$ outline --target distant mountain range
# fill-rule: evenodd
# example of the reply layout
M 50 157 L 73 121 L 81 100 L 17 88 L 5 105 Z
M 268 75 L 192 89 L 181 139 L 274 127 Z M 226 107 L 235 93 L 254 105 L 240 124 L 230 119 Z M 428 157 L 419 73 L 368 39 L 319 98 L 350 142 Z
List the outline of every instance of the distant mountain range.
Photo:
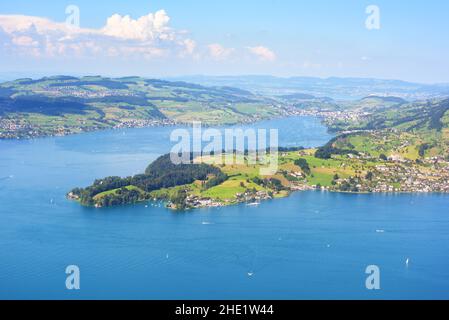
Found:
M 418 100 L 444 96 L 449 96 L 449 84 L 425 84 L 415 83 L 398 80 L 387 80 L 368 78 L 345 78 L 333 77 L 327 78 L 305 77 L 294 77 L 286 78 L 271 76 L 258 75 L 238 76 L 206 76 L 198 75 L 196 76 L 188 76 L 167 78 L 167 80 L 180 80 L 205 85 L 223 86 L 224 85 L 237 87 L 259 93 L 259 94 L 276 96 L 281 95 L 293 95 L 298 94 L 311 95 L 319 97 L 329 97 L 335 99 L 359 99 L 369 95 L 390 96 L 400 97 L 409 100 Z

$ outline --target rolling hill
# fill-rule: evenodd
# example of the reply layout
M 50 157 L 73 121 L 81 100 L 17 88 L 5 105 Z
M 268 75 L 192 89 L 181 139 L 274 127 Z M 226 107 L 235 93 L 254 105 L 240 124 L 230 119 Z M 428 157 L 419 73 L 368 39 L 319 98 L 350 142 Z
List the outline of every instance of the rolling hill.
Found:
M 280 114 L 281 110 L 275 106 L 275 101 L 244 90 L 226 86 L 218 87 L 210 87 L 178 81 L 174 82 L 136 77 L 110 78 L 92 76 L 79 78 L 68 76 L 55 76 L 35 80 L 26 78 L 0 84 L 0 138 L 30 137 L 72 133 L 117 127 L 135 127 L 155 124 L 184 123 L 195 121 L 201 121 L 207 124 L 232 124 L 242 122 L 249 122 L 267 118 Z
M 362 122 L 347 122 L 339 127 L 340 131 L 345 130 L 350 132 L 339 136 L 322 148 L 325 155 L 344 152 L 349 153 L 354 151 L 375 156 L 383 155 L 398 158 L 413 160 L 436 157 L 449 158 L 449 99 L 438 99 L 429 101 L 403 104 L 383 111 L 371 113 Z

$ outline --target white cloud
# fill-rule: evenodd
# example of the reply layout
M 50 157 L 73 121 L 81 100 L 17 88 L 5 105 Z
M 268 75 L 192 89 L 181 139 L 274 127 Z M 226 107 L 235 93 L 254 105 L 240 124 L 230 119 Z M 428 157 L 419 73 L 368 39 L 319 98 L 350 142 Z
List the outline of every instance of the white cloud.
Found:
M 194 40 L 190 39 L 185 39 L 183 42 L 185 48 L 184 53 L 191 55 L 195 52 L 196 46 L 196 42 Z
M 175 34 L 168 26 L 170 18 L 164 10 L 160 10 L 155 13 L 150 13 L 147 15 L 134 20 L 129 15 L 123 16 L 116 14 L 107 19 L 106 25 L 101 31 L 103 34 L 129 40 L 149 41 L 162 40 L 175 40 Z
M 255 47 L 248 47 L 247 49 L 253 54 L 263 61 L 267 61 L 271 62 L 276 60 L 276 54 L 268 48 L 263 46 L 257 46 Z
M 164 10 L 161 10 L 133 20 L 130 16 L 123 16 L 116 14 L 108 18 L 104 27 L 97 29 L 78 28 L 62 23 L 55 22 L 45 18 L 19 15 L 0 15 L 0 32 L 4 49 L 11 53 L 30 54 L 34 56 L 82 56 L 89 57 L 93 55 L 116 56 L 135 56 L 147 58 L 167 56 L 180 56 L 193 55 L 197 44 L 184 32 L 175 30 L 169 26 L 170 18 Z M 33 47 L 32 52 L 29 47 Z
M 215 43 L 216 44 L 212 44 L 208 45 L 208 47 L 209 53 L 212 58 L 216 60 L 224 60 L 228 58 L 235 50 L 234 48 L 226 48 L 223 46 L 219 44 Z
M 199 44 L 190 37 L 188 31 L 175 29 L 170 26 L 171 19 L 165 10 L 160 10 L 135 19 L 127 15 L 115 14 L 106 19 L 104 26 L 95 29 L 91 28 L 75 27 L 69 24 L 53 21 L 47 18 L 21 15 L 0 15 L 0 55 L 9 56 L 56 58 L 71 58 L 99 59 L 103 58 L 126 59 L 131 59 L 135 61 L 157 59 L 185 59 L 189 58 L 198 61 L 205 58 L 209 58 L 218 62 L 231 62 L 230 58 L 239 56 L 244 58 L 251 54 L 251 58 L 255 57 L 260 61 L 271 62 L 276 60 L 276 54 L 267 47 L 261 46 L 238 48 L 226 47 L 219 43 Z
M 14 33 L 27 32 L 34 30 L 39 33 L 44 33 L 60 31 L 68 28 L 66 26 L 64 23 L 57 23 L 45 18 L 31 16 L 19 15 L 0 15 L 0 26 L 6 33 L 10 34 Z
M 28 36 L 19 36 L 17 37 L 13 37 L 12 39 L 12 43 L 16 44 L 14 45 L 29 47 L 34 47 L 38 46 L 38 42 L 33 40 L 33 38 Z

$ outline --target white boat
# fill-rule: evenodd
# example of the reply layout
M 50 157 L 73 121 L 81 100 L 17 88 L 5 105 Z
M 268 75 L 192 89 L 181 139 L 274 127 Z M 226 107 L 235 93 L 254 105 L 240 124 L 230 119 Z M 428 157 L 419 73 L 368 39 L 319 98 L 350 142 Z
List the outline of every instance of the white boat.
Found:
M 247 206 L 257 206 L 261 204 L 257 202 L 256 202 L 252 203 L 248 203 Z

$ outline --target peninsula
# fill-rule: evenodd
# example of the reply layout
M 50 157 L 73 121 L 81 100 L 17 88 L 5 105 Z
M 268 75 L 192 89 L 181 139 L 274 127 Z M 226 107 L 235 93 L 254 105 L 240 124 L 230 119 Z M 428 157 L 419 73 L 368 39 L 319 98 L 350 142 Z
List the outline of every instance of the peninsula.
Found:
M 347 121 L 338 123 L 346 132 L 340 134 L 325 145 L 316 149 L 292 148 L 288 149 L 280 148 L 278 155 L 278 171 L 270 176 L 261 176 L 259 172 L 263 164 L 249 162 L 247 154 L 239 154 L 232 151 L 234 159 L 240 160 L 228 165 L 219 160 L 226 154 L 205 155 L 198 157 L 191 155 L 190 164 L 175 165 L 170 160 L 170 155 L 164 155 L 151 164 L 143 174 L 125 178 L 111 177 L 95 181 L 93 185 L 86 188 L 77 188 L 68 193 L 68 198 L 79 201 L 82 205 L 104 207 L 155 200 L 164 200 L 171 209 L 183 209 L 231 205 L 239 203 L 256 204 L 263 200 L 286 197 L 293 191 L 312 190 L 316 189 L 339 192 L 361 193 L 398 192 L 430 192 L 449 193 L 449 99 L 444 99 L 418 103 L 408 104 L 398 108 L 385 110 L 368 115 L 364 123 Z

